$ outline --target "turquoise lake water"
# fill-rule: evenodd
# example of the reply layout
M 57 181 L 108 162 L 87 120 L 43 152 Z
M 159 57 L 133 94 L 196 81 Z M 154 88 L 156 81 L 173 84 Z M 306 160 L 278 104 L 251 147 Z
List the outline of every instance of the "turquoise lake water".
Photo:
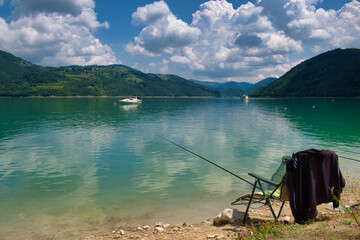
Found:
M 197 222 L 213 217 L 226 207 L 238 196 L 251 190 L 247 184 L 191 154 L 161 139 L 159 135 L 169 139 L 251 181 L 247 174 L 252 171 L 269 177 L 276 169 L 282 156 L 310 148 L 331 149 L 343 156 L 360 160 L 360 99 L 261 99 L 253 99 L 244 102 L 239 99 L 195 98 L 145 98 L 139 106 L 120 106 L 117 98 L 0 98 L 0 239 L 62 239 L 86 236 L 92 233 L 111 231 L 130 224 L 153 224 L 157 221 L 172 223 Z M 359 177 L 360 163 L 339 157 L 342 173 Z

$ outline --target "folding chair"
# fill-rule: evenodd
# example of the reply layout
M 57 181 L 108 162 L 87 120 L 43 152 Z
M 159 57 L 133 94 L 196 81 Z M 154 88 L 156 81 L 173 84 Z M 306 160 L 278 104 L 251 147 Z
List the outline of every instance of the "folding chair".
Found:
M 246 211 L 243 220 L 245 222 L 247 214 L 251 204 L 261 203 L 269 207 L 274 218 L 275 222 L 277 222 L 280 215 L 284 206 L 285 200 L 288 200 L 288 196 L 283 196 L 285 195 L 281 192 L 282 186 L 285 180 L 286 169 L 286 165 L 285 161 L 290 160 L 291 157 L 286 156 L 282 158 L 280 166 L 272 176 L 271 180 L 263 177 L 254 173 L 247 173 L 251 176 L 255 178 L 254 187 L 253 185 L 252 193 L 244 195 L 238 198 L 230 204 L 235 205 L 247 205 Z M 280 200 L 282 203 L 279 211 L 277 215 L 275 213 L 271 205 L 274 200 Z M 262 191 L 255 192 L 256 188 L 260 189 Z

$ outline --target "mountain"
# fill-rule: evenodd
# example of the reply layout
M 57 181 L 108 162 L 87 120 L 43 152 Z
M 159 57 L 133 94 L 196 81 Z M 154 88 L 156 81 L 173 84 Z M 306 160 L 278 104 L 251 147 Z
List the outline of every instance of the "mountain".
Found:
M 41 68 L 39 66 L 31 63 L 27 61 L 17 57 L 9 53 L 0 50 L 0 79 L 4 79 L 10 77 L 28 70 L 37 69 Z
M 223 96 L 239 96 L 250 93 L 251 92 L 261 87 L 263 87 L 272 82 L 276 80 L 276 78 L 274 78 L 270 77 L 258 82 L 258 83 L 254 84 L 245 82 L 239 82 L 231 81 L 223 83 L 206 81 L 190 80 L 196 83 L 201 84 L 210 88 L 212 88 L 221 92 Z
M 258 82 L 253 85 L 251 91 L 255 91 L 257 89 L 265 86 L 275 81 L 278 78 L 270 77 L 268 78 L 267 78 Z
M 132 95 L 141 96 L 220 96 L 219 92 L 202 85 L 197 84 L 175 75 L 147 74 L 123 65 L 97 66 L 70 66 L 55 68 L 38 66 L 5 52 L 0 51 L 0 96 L 128 96 Z
M 305 61 L 296 66 L 278 79 L 270 84 L 251 93 L 250 96 L 257 97 L 360 97 L 360 49 L 336 49 L 316 56 Z

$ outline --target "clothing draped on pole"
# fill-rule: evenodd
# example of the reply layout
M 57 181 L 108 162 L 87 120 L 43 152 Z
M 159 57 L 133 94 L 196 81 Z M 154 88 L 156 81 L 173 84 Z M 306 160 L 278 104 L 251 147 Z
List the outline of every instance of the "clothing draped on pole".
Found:
M 338 199 L 340 199 L 340 195 L 345 184 L 345 181 L 341 173 L 338 162 L 338 157 L 334 151 L 330 150 L 323 150 L 309 149 L 307 150 L 298 152 L 294 154 L 291 160 L 287 161 L 287 170 L 286 183 L 289 193 L 290 207 L 296 223 L 301 223 L 315 218 L 318 213 L 316 207 L 319 204 L 324 203 L 333 202 L 335 207 L 339 205 L 338 201 L 334 200 L 333 195 Z

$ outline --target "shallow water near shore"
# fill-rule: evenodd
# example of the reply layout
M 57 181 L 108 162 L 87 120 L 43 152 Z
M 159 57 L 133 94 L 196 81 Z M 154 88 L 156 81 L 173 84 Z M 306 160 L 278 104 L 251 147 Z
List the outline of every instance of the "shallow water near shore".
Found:
M 216 215 L 239 195 L 248 192 L 250 188 L 247 184 L 191 154 L 163 140 L 159 136 L 169 139 L 249 180 L 247 172 L 255 172 L 269 177 L 276 169 L 282 156 L 310 148 L 333 149 L 340 156 L 360 159 L 360 99 L 260 99 L 242 100 L 235 98 L 224 99 L 210 98 L 144 98 L 141 105 L 120 105 L 117 98 L 0 98 L 0 239 L 65 239 L 88 235 L 92 233 L 110 231 L 125 224 L 152 224 L 158 221 L 173 223 L 188 222 L 198 222 Z M 342 173 L 358 177 L 359 163 L 339 157 Z

